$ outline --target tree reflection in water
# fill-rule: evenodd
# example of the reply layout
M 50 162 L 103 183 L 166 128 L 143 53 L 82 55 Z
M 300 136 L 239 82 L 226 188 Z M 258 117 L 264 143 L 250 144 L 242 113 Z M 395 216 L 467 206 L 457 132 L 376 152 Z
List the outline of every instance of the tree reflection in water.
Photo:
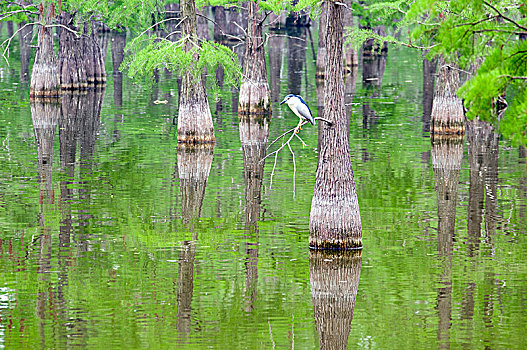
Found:
M 362 250 L 352 251 L 341 251 L 309 250 L 309 270 L 312 296 L 313 300 L 315 321 L 319 337 L 320 349 L 346 349 L 350 332 L 360 275 L 362 254 Z

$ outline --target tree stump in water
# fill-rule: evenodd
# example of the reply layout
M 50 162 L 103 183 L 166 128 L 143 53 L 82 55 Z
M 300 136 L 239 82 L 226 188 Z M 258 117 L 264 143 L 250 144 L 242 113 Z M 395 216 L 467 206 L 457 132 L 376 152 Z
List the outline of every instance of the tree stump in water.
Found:
M 244 59 L 243 70 L 245 81 L 241 84 L 240 89 L 238 103 L 238 114 L 271 114 L 270 95 L 265 58 L 265 52 L 263 42 L 263 30 L 261 20 L 261 15 L 258 14 L 259 8 L 258 4 L 253 2 L 248 2 L 248 23 L 245 53 L 245 57 L 250 59 Z
M 309 251 L 309 271 L 314 310 L 314 315 L 318 333 L 320 349 L 346 349 L 350 333 L 353 314 L 360 276 L 362 251 Z
M 331 0 L 327 4 L 327 14 L 328 18 L 326 40 L 328 56 L 325 73 L 324 100 L 324 117 L 332 123 L 319 122 L 319 157 L 310 216 L 309 231 L 309 246 L 313 249 L 354 249 L 362 247 L 362 229 L 359 208 L 350 156 L 348 127 L 344 99 L 343 60 L 343 7 Z
M 463 105 L 461 99 L 457 97 L 456 93 L 460 86 L 459 70 L 454 65 L 447 65 L 441 56 L 438 62 L 438 72 L 435 83 L 433 103 L 431 117 L 431 137 L 434 138 L 438 135 L 463 135 L 465 130 Z
M 31 76 L 30 89 L 30 98 L 35 99 L 45 99 L 58 97 L 61 91 L 60 86 L 59 69 L 56 60 L 55 54 L 52 28 L 45 25 L 51 23 L 52 12 L 54 12 L 54 5 L 48 6 L 46 14 L 40 13 L 40 19 L 44 24 L 38 29 L 38 45 L 36 52 Z

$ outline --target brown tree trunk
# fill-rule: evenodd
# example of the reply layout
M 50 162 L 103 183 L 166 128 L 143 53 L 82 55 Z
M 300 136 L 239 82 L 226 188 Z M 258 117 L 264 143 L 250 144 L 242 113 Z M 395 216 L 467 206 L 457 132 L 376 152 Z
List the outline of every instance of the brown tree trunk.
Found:
M 434 87 L 435 75 L 437 66 L 437 62 L 435 59 L 429 60 L 425 57 L 423 57 L 423 119 L 423 132 L 430 132 L 430 125 L 433 102 L 434 92 Z
M 206 17 L 207 17 L 209 10 L 208 12 L 208 7 L 204 7 L 198 12 L 201 16 L 197 16 L 197 34 L 200 39 L 209 40 L 210 40 L 209 23 L 209 22 Z
M 347 349 L 348 339 L 350 333 L 356 297 L 359 283 L 361 266 L 362 251 L 309 251 L 309 271 L 314 310 L 314 315 L 318 333 L 320 349 L 336 350 L 341 349 Z
M 350 73 L 355 69 L 353 68 L 358 66 L 358 56 L 356 51 L 352 47 L 351 43 L 345 44 L 344 48 L 345 66 L 346 73 Z M 344 20 L 345 42 L 346 42 L 348 38 L 348 33 L 352 30 L 353 26 L 353 22 L 352 1 L 350 0 L 346 0 L 345 3 L 347 7 L 346 8 L 344 16 Z
M 327 9 L 327 2 L 329 1 L 324 1 L 321 6 L 321 13 L 319 21 L 319 30 L 318 47 L 316 61 L 316 72 L 315 76 L 317 80 L 323 80 L 325 75 L 326 63 L 327 50 L 326 49 L 326 39 L 327 17 L 328 14 Z
M 75 36 L 75 34 L 63 28 L 60 33 L 59 44 L 59 52 L 58 57 L 60 74 L 61 86 L 63 90 L 79 90 L 88 88 L 87 75 L 85 65 L 86 63 L 84 57 L 85 47 L 83 47 L 83 40 Z M 77 31 L 78 29 L 69 24 L 73 19 L 71 15 L 67 13 L 63 13 L 61 17 L 61 24 L 73 30 Z
M 431 137 L 434 138 L 438 135 L 463 135 L 465 131 L 463 105 L 461 99 L 456 96 L 456 92 L 460 86 L 460 81 L 459 72 L 454 65 L 447 65 L 441 56 L 438 61 L 438 74 L 436 79 L 431 117 Z
M 114 88 L 114 101 L 115 105 L 121 107 L 122 105 L 122 94 L 123 74 L 120 70 L 120 67 L 124 58 L 124 51 L 126 43 L 126 32 L 125 31 L 121 32 L 114 32 L 111 41 L 111 49 L 113 70 Z
M 278 36 L 272 36 L 269 38 L 268 51 L 269 56 L 270 76 L 270 93 L 272 102 L 280 102 L 281 100 L 280 92 L 281 78 L 282 53 L 284 46 L 284 37 Z
M 215 22 L 213 35 L 216 42 L 223 42 L 225 38 L 225 32 L 227 29 L 227 23 L 226 19 L 225 8 L 222 6 L 215 6 L 214 9 L 214 16 Z
M 271 114 L 270 95 L 270 91 L 267 76 L 267 71 L 265 59 L 265 53 L 263 41 L 263 31 L 261 17 L 258 4 L 254 2 L 248 2 L 248 20 L 245 57 L 250 58 L 245 60 L 243 66 L 244 79 L 245 81 L 241 84 L 238 103 L 238 114 Z
M 327 4 L 327 29 L 326 40 L 328 56 L 325 75 L 324 112 L 324 117 L 332 122 L 331 126 L 324 122 L 319 123 L 319 158 L 311 209 L 309 229 L 310 229 L 309 246 L 314 249 L 350 249 L 362 247 L 362 229 L 359 208 L 350 156 L 348 128 L 344 102 L 343 59 L 343 17 L 344 7 L 330 0 Z
M 307 44 L 306 46 L 307 29 L 303 27 L 297 27 L 290 31 L 290 36 L 288 39 L 288 68 L 287 72 L 288 76 L 288 92 L 297 95 L 301 95 L 301 91 L 303 74 L 305 72 Z
M 370 98 L 375 99 L 379 97 L 386 65 L 386 61 L 387 59 L 385 55 L 364 55 L 363 58 L 362 83 L 364 88 L 368 89 L 371 93 Z M 370 102 L 365 101 L 362 105 L 363 111 L 363 125 L 364 129 L 368 129 L 377 124 L 378 117 L 375 110 L 371 109 Z
M 200 75 L 194 72 L 189 68 L 185 74 L 183 74 L 179 101 L 178 124 L 177 141 L 187 143 L 211 143 L 215 141 L 212 118 L 204 85 Z M 182 21 L 181 25 L 183 38 L 187 36 L 194 42 L 197 42 L 197 35 L 196 12 L 194 0 L 183 0 L 180 4 Z M 186 50 L 190 51 L 193 44 L 187 41 Z M 198 53 L 194 55 L 195 62 L 199 59 Z
M 19 23 L 19 39 L 20 61 L 20 79 L 27 84 L 29 80 L 29 65 L 31 54 L 31 44 L 33 32 L 33 24 L 26 25 L 26 21 Z
M 60 86 L 59 71 L 55 55 L 53 39 L 53 32 L 51 27 L 45 27 L 52 22 L 52 16 L 54 12 L 54 5 L 51 5 L 44 9 L 45 13 L 40 13 L 40 20 L 43 24 L 38 31 L 38 37 L 36 53 L 31 76 L 30 93 L 30 98 L 41 98 L 58 97 L 60 94 Z

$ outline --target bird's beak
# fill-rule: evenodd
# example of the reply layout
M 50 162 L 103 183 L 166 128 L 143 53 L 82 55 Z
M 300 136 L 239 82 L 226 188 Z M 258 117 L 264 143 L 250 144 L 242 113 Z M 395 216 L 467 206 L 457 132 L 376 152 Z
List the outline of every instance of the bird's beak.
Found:
M 281 105 L 287 101 L 287 99 L 284 99 L 284 100 L 280 102 L 280 106 Z

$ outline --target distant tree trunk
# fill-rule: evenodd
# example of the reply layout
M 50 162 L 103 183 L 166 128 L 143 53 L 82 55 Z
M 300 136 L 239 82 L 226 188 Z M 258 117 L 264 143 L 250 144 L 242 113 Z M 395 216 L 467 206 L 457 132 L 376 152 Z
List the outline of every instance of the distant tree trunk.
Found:
M 348 340 L 350 333 L 356 297 L 358 290 L 360 276 L 362 251 L 309 251 L 309 271 L 315 320 L 319 337 L 320 350 L 330 350 L 347 349 Z
M 352 44 L 350 42 L 349 44 L 345 44 L 344 49 L 345 67 L 346 73 L 350 73 L 355 69 L 353 68 L 358 66 L 358 56 L 356 51 L 352 48 Z M 346 43 L 348 32 L 352 30 L 353 26 L 353 22 L 352 1 L 350 0 L 346 0 L 345 3 L 347 7 L 344 16 L 344 21 L 345 41 Z
M 284 37 L 278 36 L 272 36 L 269 38 L 268 51 L 269 58 L 270 76 L 270 93 L 272 102 L 280 102 L 281 98 L 280 94 L 281 80 L 282 55 L 282 51 L 284 47 Z
M 118 106 L 122 106 L 122 93 L 123 75 L 121 71 L 120 72 L 120 67 L 124 58 L 124 51 L 126 43 L 126 32 L 125 31 L 121 32 L 114 32 L 111 41 L 111 49 L 113 70 L 114 86 L 114 103 Z
M 215 22 L 213 35 L 216 42 L 222 42 L 225 38 L 225 34 L 228 34 L 223 32 L 227 30 L 227 23 L 226 19 L 225 8 L 222 6 L 216 6 L 212 9 L 214 9 L 214 16 Z
M 430 125 L 433 102 L 434 91 L 434 87 L 435 75 L 437 66 L 437 62 L 435 59 L 429 60 L 425 57 L 423 57 L 423 119 L 423 132 L 430 132 Z
M 12 21 L 7 21 L 6 26 L 7 26 L 8 36 L 8 37 L 12 37 L 14 33 L 14 26 Z
M 344 7 L 332 1 L 327 2 L 327 28 L 326 41 L 328 56 L 325 75 L 324 112 L 324 117 L 332 122 L 331 126 L 324 122 L 319 123 L 320 144 L 319 149 L 319 158 L 311 209 L 309 229 L 310 229 L 309 242 L 310 247 L 316 249 L 350 249 L 362 247 L 362 229 L 358 202 L 350 157 L 349 138 L 347 130 L 344 99 L 343 64 L 343 19 Z
M 454 65 L 447 65 L 442 56 L 438 61 L 438 72 L 435 85 L 433 103 L 431 117 L 431 136 L 433 139 L 437 135 L 463 135 L 465 130 L 463 105 L 461 99 L 456 96 L 456 92 L 460 86 L 460 81 L 459 72 Z
M 193 143 L 210 143 L 215 141 L 212 118 L 204 85 L 200 75 L 189 69 L 183 74 L 179 102 L 178 127 L 177 138 L 178 142 Z M 188 36 L 193 42 L 197 42 L 197 28 L 195 3 L 194 0 L 182 0 L 180 4 L 182 21 L 182 37 Z M 186 46 L 187 51 L 191 50 L 193 44 L 187 41 Z M 195 61 L 199 59 L 198 54 L 195 54 Z
M 245 55 L 248 59 L 244 60 L 243 69 L 244 77 L 245 81 L 240 86 L 238 114 L 271 114 L 270 95 L 270 91 L 267 76 L 267 71 L 265 59 L 265 50 L 263 42 L 263 31 L 261 17 L 258 4 L 254 2 L 248 2 L 248 22 Z
M 307 39 L 306 41 L 307 33 L 307 29 L 303 27 L 297 27 L 289 30 L 290 36 L 288 39 L 288 68 L 287 72 L 288 76 L 288 93 L 300 95 L 301 94 L 302 80 L 305 70 L 304 69 L 306 63 Z
M 327 6 L 328 1 L 324 1 L 321 6 L 321 13 L 319 21 L 319 30 L 318 47 L 316 61 L 316 73 L 315 75 L 316 79 L 324 80 L 324 74 L 325 76 L 327 50 L 326 47 L 326 39 L 327 17 Z
M 364 55 L 362 64 L 363 68 L 362 71 L 362 86 L 370 91 L 369 98 L 375 99 L 379 97 L 386 65 L 386 55 Z M 370 102 L 364 101 L 362 105 L 363 113 L 363 129 L 369 129 L 378 123 L 378 116 L 375 110 L 371 108 Z
M 197 16 L 197 34 L 200 39 L 209 40 L 210 40 L 209 26 L 208 20 L 204 17 L 207 17 L 208 13 L 208 7 L 204 7 L 198 12 L 201 16 Z
M 33 24 L 28 24 L 24 21 L 19 24 L 19 39 L 20 61 L 20 79 L 27 84 L 29 80 L 29 65 L 31 54 L 31 44 L 33 32 Z
M 60 94 L 60 86 L 59 71 L 55 55 L 53 39 L 53 32 L 51 27 L 46 27 L 46 25 L 51 23 L 54 12 L 54 6 L 53 4 L 42 10 L 45 13 L 40 13 L 40 20 L 43 24 L 38 31 L 38 37 L 36 53 L 31 76 L 30 93 L 30 98 L 41 98 L 58 97 Z

